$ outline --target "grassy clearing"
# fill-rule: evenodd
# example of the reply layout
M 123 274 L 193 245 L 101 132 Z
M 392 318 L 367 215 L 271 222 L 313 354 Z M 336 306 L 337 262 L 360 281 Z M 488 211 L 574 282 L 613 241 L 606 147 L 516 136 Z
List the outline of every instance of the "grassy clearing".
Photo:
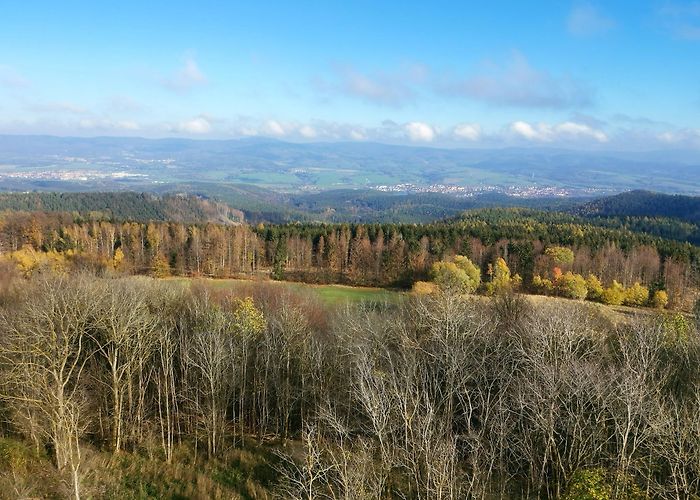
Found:
M 208 498 L 215 499 L 269 499 L 278 479 L 274 466 L 278 460 L 270 447 L 250 443 L 244 449 L 231 447 L 215 459 L 206 459 L 201 450 L 197 453 L 191 443 L 184 443 L 176 447 L 172 463 L 168 464 L 156 443 L 116 455 L 82 443 L 81 484 L 82 496 L 89 498 L 154 500 L 163 498 L 172 499 Z M 69 474 L 58 471 L 44 451 L 38 452 L 26 443 L 18 439 L 0 437 L 0 500 L 19 498 L 38 498 L 57 499 L 71 497 Z
M 379 288 L 363 287 L 356 287 L 341 285 L 315 285 L 295 282 L 275 281 L 265 281 L 264 283 L 285 288 L 296 291 L 307 291 L 316 295 L 326 304 L 358 303 L 363 302 L 381 302 L 396 303 L 406 296 L 401 292 Z M 234 289 L 238 287 L 247 287 L 257 282 L 248 280 L 236 279 L 203 279 L 198 280 L 212 287 L 224 289 Z M 171 281 L 190 283 L 195 280 L 187 278 L 172 278 Z

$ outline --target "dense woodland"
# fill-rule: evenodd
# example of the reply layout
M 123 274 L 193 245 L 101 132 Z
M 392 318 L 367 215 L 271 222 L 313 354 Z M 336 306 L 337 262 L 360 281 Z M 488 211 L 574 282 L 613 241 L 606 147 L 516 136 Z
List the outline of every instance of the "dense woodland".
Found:
M 89 192 L 71 193 L 49 192 L 31 192 L 27 193 L 0 193 L 0 211 L 18 211 L 59 213 L 66 212 L 79 219 L 119 221 L 130 220 L 135 221 L 216 222 L 242 221 L 243 215 L 239 210 L 234 210 L 222 203 L 190 195 L 170 194 L 162 196 L 147 193 L 125 192 Z
M 522 291 L 618 304 L 689 309 L 695 300 L 700 254 L 694 245 L 589 223 L 573 215 L 524 209 L 484 209 L 432 224 L 236 224 L 124 221 L 64 212 L 6 211 L 0 219 L 0 497 L 147 498 L 644 498 L 690 498 L 700 495 L 700 337 L 693 316 L 665 311 L 616 313 L 578 301 L 528 298 Z M 230 288 L 215 287 L 212 281 L 155 279 L 146 276 L 241 277 L 414 288 L 393 303 L 324 304 L 316 295 L 260 280 Z
M 601 198 L 577 207 L 574 212 L 584 215 L 589 215 L 623 217 L 656 217 L 671 218 L 695 224 L 700 223 L 700 198 L 696 196 L 673 195 L 640 190 L 619 193 L 618 195 Z
M 329 308 L 310 296 L 262 283 L 229 292 L 145 278 L 98 278 L 87 274 L 55 276 L 45 271 L 26 280 L 4 274 L 0 311 L 0 408 L 0 497 L 201 498 L 507 498 L 692 498 L 700 494 L 700 340 L 696 326 L 682 315 L 636 317 L 614 325 L 588 305 L 569 301 L 540 301 L 536 307 L 520 295 L 503 294 L 484 301 L 454 294 L 417 295 L 394 306 L 375 304 Z
M 700 254 L 698 247 L 627 230 L 595 226 L 570 215 L 521 209 L 485 209 L 467 213 L 458 219 L 429 224 L 330 224 L 246 225 L 116 222 L 86 219 L 72 214 L 27 212 L 5 213 L 0 220 L 0 250 L 3 259 L 15 263 L 26 276 L 43 266 L 128 274 L 147 274 L 157 276 L 253 277 L 270 275 L 274 278 L 317 283 L 332 283 L 407 288 L 417 281 L 429 279 L 430 269 L 435 262 L 461 255 L 469 257 L 486 277 L 490 266 L 502 257 L 513 275 L 519 275 L 524 291 L 536 291 L 535 277 L 551 279 L 555 268 L 585 276 L 594 275 L 605 287 L 617 282 L 626 287 L 639 283 L 651 291 L 666 290 L 672 307 L 688 308 L 693 302 Z M 547 247 L 564 246 L 574 251 L 571 262 L 555 263 L 547 254 Z

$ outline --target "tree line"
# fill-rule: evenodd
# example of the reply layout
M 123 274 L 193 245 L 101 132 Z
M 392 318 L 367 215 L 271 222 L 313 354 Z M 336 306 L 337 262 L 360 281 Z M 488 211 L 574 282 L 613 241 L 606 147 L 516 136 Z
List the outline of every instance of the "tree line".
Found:
M 44 265 L 136 274 L 224 277 L 270 275 L 275 278 L 316 283 L 330 283 L 407 288 L 417 281 L 428 280 L 432 264 L 459 255 L 467 256 L 480 268 L 483 276 L 502 257 L 510 270 L 522 278 L 523 289 L 534 291 L 539 287 L 535 278 L 552 272 L 551 259 L 546 253 L 548 248 L 562 246 L 572 250 L 575 258 L 562 269 L 585 276 L 594 275 L 606 288 L 616 281 L 627 288 L 639 283 L 653 291 L 664 290 L 672 307 L 688 307 L 697 286 L 698 248 L 689 244 L 665 240 L 644 234 L 571 222 L 569 216 L 514 209 L 489 209 L 466 214 L 462 219 L 429 224 L 310 224 L 260 225 L 187 224 L 172 222 L 115 222 L 79 219 L 67 214 L 24 212 L 5 213 L 0 221 L 0 250 L 4 259 L 14 262 L 27 274 Z

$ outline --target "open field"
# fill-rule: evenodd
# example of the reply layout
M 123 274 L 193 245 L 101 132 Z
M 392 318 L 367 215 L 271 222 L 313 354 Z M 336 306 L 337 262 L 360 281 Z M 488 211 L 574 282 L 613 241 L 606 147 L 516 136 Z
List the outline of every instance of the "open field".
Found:
M 365 302 L 374 302 L 395 304 L 409 296 L 409 292 L 388 289 L 367 287 L 357 287 L 342 285 L 320 285 L 283 281 L 259 281 L 240 279 L 213 279 L 169 278 L 169 281 L 184 283 L 201 283 L 220 289 L 233 289 L 237 287 L 251 287 L 258 283 L 285 288 L 290 290 L 313 293 L 319 297 L 325 304 L 336 305 L 347 303 L 355 304 Z M 675 314 L 679 311 L 659 310 L 646 307 L 612 306 L 586 300 L 585 304 L 616 324 L 624 323 L 639 315 L 649 317 Z M 535 307 L 547 303 L 570 303 L 575 301 L 566 298 L 531 294 L 524 294 L 528 301 Z M 472 299 L 479 301 L 489 301 L 490 297 L 479 295 L 471 295 Z
M 347 302 L 353 303 L 366 302 L 383 302 L 396 303 L 406 296 L 404 292 L 379 288 L 346 286 L 342 285 L 319 285 L 282 281 L 256 281 L 241 279 L 198 279 L 194 280 L 189 278 L 172 278 L 168 280 L 185 283 L 192 282 L 201 282 L 213 287 L 222 289 L 251 286 L 257 283 L 263 283 L 296 291 L 305 291 L 316 294 L 325 304 L 341 304 Z

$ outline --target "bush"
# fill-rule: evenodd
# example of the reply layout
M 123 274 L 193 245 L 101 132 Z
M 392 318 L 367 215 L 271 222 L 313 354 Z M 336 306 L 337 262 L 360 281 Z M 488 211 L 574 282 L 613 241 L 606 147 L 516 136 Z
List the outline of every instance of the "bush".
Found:
M 668 295 L 666 291 L 662 290 L 656 290 L 650 300 L 650 305 L 655 308 L 662 309 L 666 307 L 668 303 Z
M 602 303 L 609 305 L 622 305 L 625 299 L 625 290 L 624 286 L 619 283 L 615 280 L 613 280 L 612 284 L 608 287 L 603 290 L 602 299 Z
M 604 290 L 603 286 L 598 277 L 592 274 L 589 274 L 586 280 L 587 294 L 587 299 L 595 301 L 602 301 L 603 297 Z
M 563 498 L 566 500 L 604 500 L 612 498 L 613 487 L 607 473 L 604 469 L 597 468 L 580 470 L 575 472 L 566 493 Z
M 431 275 L 432 279 L 440 289 L 453 291 L 459 293 L 474 293 L 480 284 L 480 270 L 466 257 L 457 255 L 452 262 L 442 261 L 436 262 L 431 269 Z
M 539 274 L 533 277 L 532 284 L 535 292 L 546 295 L 552 294 L 554 290 L 554 286 L 551 280 L 546 278 L 542 278 Z
M 587 297 L 588 290 L 585 279 L 581 275 L 573 273 L 569 271 L 561 276 L 556 282 L 556 286 L 559 294 L 565 297 L 578 300 L 583 300 Z
M 634 483 L 633 477 L 614 472 L 601 468 L 590 468 L 578 470 L 574 473 L 566 492 L 562 498 L 566 500 L 606 500 L 614 497 L 626 500 L 634 500 L 647 498 L 643 491 Z M 621 491 L 614 495 L 614 485 L 616 482 Z
M 436 292 L 439 289 L 435 283 L 423 281 L 418 281 L 413 284 L 412 292 L 418 295 L 428 295 Z
M 647 287 L 643 286 L 638 282 L 636 282 L 625 291 L 624 303 L 625 305 L 634 306 L 638 307 L 646 305 L 649 299 L 649 291 Z

